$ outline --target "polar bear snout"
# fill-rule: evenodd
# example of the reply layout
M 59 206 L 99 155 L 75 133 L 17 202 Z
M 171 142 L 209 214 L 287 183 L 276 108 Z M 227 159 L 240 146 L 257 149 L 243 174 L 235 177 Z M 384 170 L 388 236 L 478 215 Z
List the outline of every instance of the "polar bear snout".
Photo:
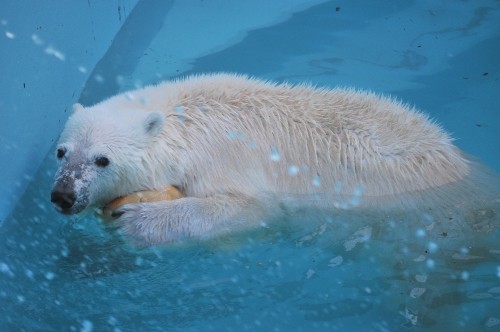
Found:
M 66 214 L 69 214 L 76 201 L 76 193 L 70 188 L 66 185 L 62 184 L 57 184 L 53 189 L 51 193 L 51 202 L 55 205 L 59 212 Z

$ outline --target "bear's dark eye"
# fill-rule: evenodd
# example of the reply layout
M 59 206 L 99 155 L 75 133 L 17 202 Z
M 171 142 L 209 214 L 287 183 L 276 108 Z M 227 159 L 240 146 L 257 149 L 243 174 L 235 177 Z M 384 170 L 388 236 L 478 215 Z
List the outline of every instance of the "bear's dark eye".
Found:
M 95 164 L 100 167 L 104 167 L 108 166 L 110 162 L 108 158 L 106 157 L 99 157 L 95 159 Z
M 62 148 L 58 148 L 60 149 L 57 149 L 57 155 L 56 155 L 58 159 L 60 159 L 64 157 L 66 152 L 66 150 Z

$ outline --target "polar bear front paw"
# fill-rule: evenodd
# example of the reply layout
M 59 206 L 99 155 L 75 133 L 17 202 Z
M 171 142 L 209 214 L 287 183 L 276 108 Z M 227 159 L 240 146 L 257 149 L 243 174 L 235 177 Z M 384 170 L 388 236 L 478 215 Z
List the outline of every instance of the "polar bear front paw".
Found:
M 235 228 L 242 229 L 244 225 L 256 224 L 262 217 L 266 210 L 265 206 L 258 200 L 240 195 L 232 195 L 228 194 L 205 198 L 186 197 L 169 201 L 127 204 L 117 209 L 114 213 L 118 217 L 115 222 L 127 236 L 140 244 L 151 245 L 185 241 L 194 238 L 202 240 L 225 233 Z
M 128 204 L 121 207 L 114 211 L 112 216 L 117 218 L 113 223 L 117 225 L 126 236 L 139 244 L 150 245 L 168 243 L 177 241 L 188 236 L 183 230 L 171 226 L 176 224 L 169 220 L 167 211 L 169 210 L 168 202 L 158 202 L 154 203 L 148 203 Z

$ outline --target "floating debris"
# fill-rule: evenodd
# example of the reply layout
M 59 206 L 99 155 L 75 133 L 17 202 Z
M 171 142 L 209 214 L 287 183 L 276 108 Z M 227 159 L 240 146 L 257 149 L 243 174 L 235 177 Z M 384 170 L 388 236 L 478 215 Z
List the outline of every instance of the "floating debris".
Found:
M 427 288 L 413 288 L 410 292 L 410 296 L 413 298 L 417 298 L 422 296 L 425 293 L 426 289 Z
M 427 275 L 416 275 L 415 278 L 416 281 L 422 283 L 426 282 L 428 277 Z
M 339 265 L 343 263 L 343 257 L 341 256 L 337 256 L 331 259 L 330 260 L 328 266 L 330 267 L 334 267 Z
M 356 232 L 345 242 L 344 243 L 345 250 L 348 251 L 352 250 L 357 244 L 366 242 L 370 239 L 372 232 L 372 228 L 368 226 L 361 229 Z

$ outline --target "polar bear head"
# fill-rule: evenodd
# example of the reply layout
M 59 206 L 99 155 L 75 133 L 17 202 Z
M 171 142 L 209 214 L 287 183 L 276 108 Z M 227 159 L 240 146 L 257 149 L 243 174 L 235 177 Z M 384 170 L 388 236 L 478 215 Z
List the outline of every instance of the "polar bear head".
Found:
M 69 119 L 62 133 L 56 149 L 56 156 L 59 163 L 59 167 L 55 176 L 51 199 L 59 212 L 66 214 L 72 214 L 80 212 L 88 207 L 95 207 L 102 206 L 115 198 L 143 188 L 148 185 L 148 176 L 145 168 L 151 153 L 151 147 L 161 132 L 164 124 L 164 113 L 157 111 L 145 111 L 139 108 L 128 107 L 120 109 L 105 102 L 85 109 L 80 103 L 73 106 L 73 113 Z

